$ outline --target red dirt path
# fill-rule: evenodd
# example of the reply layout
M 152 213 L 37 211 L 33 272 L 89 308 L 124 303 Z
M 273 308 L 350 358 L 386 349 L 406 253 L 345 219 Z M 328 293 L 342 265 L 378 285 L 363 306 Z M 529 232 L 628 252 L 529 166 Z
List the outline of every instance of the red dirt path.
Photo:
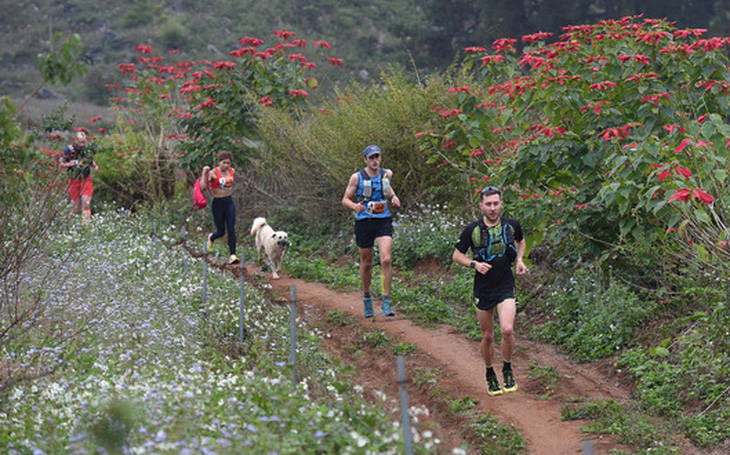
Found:
M 585 443 L 592 444 L 595 453 L 607 453 L 609 449 L 617 447 L 614 436 L 601 437 L 582 433 L 580 429 L 586 422 L 561 420 L 561 409 L 565 398 L 610 398 L 625 399 L 629 392 L 618 384 L 617 378 L 604 375 L 593 365 L 587 366 L 571 361 L 548 346 L 532 342 L 518 337 L 516 353 L 513 360 L 516 380 L 520 388 L 517 392 L 495 397 L 486 395 L 483 365 L 476 342 L 468 340 L 461 334 L 454 333 L 446 326 L 433 330 L 419 327 L 401 314 L 389 319 L 376 312 L 376 318 L 363 319 L 361 293 L 343 293 L 330 290 L 324 284 L 306 282 L 283 275 L 280 280 L 270 280 L 274 293 L 284 300 L 289 299 L 291 285 L 295 286 L 297 298 L 306 318 L 318 318 L 323 321 L 322 313 L 331 310 L 345 311 L 358 318 L 359 323 L 342 329 L 330 328 L 331 343 L 337 343 L 337 337 L 354 331 L 357 326 L 371 327 L 384 331 L 390 336 L 415 345 L 419 351 L 417 363 L 441 369 L 444 374 L 438 385 L 457 397 L 469 396 L 478 400 L 478 408 L 516 427 L 525 439 L 528 453 L 538 455 L 583 453 Z M 359 378 L 369 386 L 393 393 L 397 374 L 394 362 L 390 363 L 379 356 L 361 356 L 356 359 L 362 372 Z M 547 399 L 540 398 L 544 392 L 534 379 L 529 378 L 526 373 L 530 360 L 536 361 L 539 365 L 556 367 L 561 379 L 559 388 Z M 448 419 L 439 420 L 438 416 L 433 416 L 441 428 L 440 435 L 448 452 L 463 442 L 457 428 L 450 428 Z M 414 395 L 416 401 L 426 400 L 412 384 L 408 393 Z M 414 357 L 408 356 L 405 362 L 413 362 Z M 246 273 L 261 273 L 251 268 Z M 520 331 L 518 315 L 516 333 Z M 500 357 L 497 349 L 495 358 L 499 362 Z

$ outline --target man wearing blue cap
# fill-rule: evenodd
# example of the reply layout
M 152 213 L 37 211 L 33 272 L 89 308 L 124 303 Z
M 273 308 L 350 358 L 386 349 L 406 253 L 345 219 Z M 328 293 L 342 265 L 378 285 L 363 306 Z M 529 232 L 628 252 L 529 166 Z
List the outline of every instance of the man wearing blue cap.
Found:
M 347 207 L 355 212 L 355 234 L 360 253 L 360 274 L 363 286 L 364 316 L 368 318 L 374 316 L 370 287 L 372 279 L 373 255 L 373 245 L 377 243 L 380 259 L 383 290 L 381 312 L 386 316 L 395 316 L 391 307 L 390 294 L 392 279 L 392 260 L 391 255 L 393 227 L 388 203 L 389 199 L 395 207 L 400 207 L 400 202 L 390 183 L 393 174 L 391 170 L 381 168 L 381 151 L 378 146 L 370 145 L 363 152 L 366 167 L 350 177 L 342 202 Z

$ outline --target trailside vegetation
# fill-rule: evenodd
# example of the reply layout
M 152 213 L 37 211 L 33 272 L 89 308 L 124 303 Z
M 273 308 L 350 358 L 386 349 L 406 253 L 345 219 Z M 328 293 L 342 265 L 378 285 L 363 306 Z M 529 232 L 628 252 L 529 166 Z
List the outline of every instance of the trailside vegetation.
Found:
M 443 74 L 423 78 L 397 70 L 383 74 L 377 85 L 339 87 L 335 96 L 309 96 L 318 85 L 315 60 L 336 70 L 342 63 L 323 39 L 311 43 L 287 30 L 275 30 L 273 42 L 245 36 L 226 58 L 200 62 L 177 60 L 175 52 L 157 53 L 147 44 L 137 46 L 138 60 L 118 65 L 129 80 L 112 88 L 118 117 L 114 131 L 98 128 L 96 159 L 102 169 L 98 181 L 108 200 L 128 208 L 163 207 L 170 225 L 189 216 L 189 184 L 218 151 L 230 148 L 243 178 L 237 197 L 243 220 L 257 210 L 306 243 L 292 248 L 292 269 L 296 273 L 342 285 L 357 283 L 356 268 L 332 267 L 335 251 L 349 251 L 351 221 L 339 204 L 347 175 L 362 166 L 361 149 L 372 142 L 384 148 L 384 165 L 395 170 L 394 187 L 404 199 L 393 258 L 411 280 L 395 286 L 404 310 L 415 309 L 424 323 L 449 321 L 470 335 L 475 331 L 458 310 L 468 298 L 468 277 L 462 269 L 445 280 L 424 282 L 407 274 L 421 259 L 435 257 L 446 263 L 454 245 L 433 241 L 457 237 L 460 226 L 447 224 L 443 219 L 468 220 L 476 215 L 476 190 L 489 183 L 502 187 L 509 216 L 519 219 L 526 229 L 532 274 L 521 281 L 520 309 L 533 327 L 530 336 L 557 343 L 581 360 L 609 359 L 635 382 L 637 406 L 651 418 L 664 419 L 698 447 L 719 447 L 730 438 L 730 351 L 727 340 L 730 257 L 727 202 L 729 126 L 727 38 L 709 37 L 704 29 L 679 29 L 666 20 L 629 17 L 566 27 L 559 36 L 543 32 L 466 47 L 464 58 Z M 62 359 L 52 341 L 64 323 L 80 316 L 67 309 L 46 318 L 44 294 L 27 287 L 25 268 L 14 269 L 16 290 L 4 295 L 2 321 L 5 339 L 0 355 L 12 374 L 1 377 L 7 394 L 26 393 L 12 382 L 14 372 L 43 372 L 64 386 L 64 377 L 52 375 Z M 3 173 L 20 182 L 45 189 L 58 152 L 71 135 L 61 111 L 39 131 L 21 131 L 11 102 L 0 108 L 0 140 L 10 155 L 2 157 Z M 593 430 L 614 431 L 643 450 L 673 452 L 655 430 L 641 424 L 642 435 L 634 434 L 614 402 L 595 406 L 602 421 Z M 138 368 L 136 354 L 121 350 L 127 357 L 112 361 L 79 355 L 79 381 L 105 369 Z M 6 224 L 25 219 L 44 199 L 24 200 L 3 185 L 3 201 L 16 205 Z M 55 264 L 59 251 L 72 254 L 64 238 L 52 238 L 52 251 L 44 252 L 38 244 L 46 228 L 38 225 L 29 244 Z M 139 236 L 107 254 L 154 264 L 138 250 Z M 17 326 L 13 314 L 43 315 L 42 324 Z M 99 223 L 101 245 L 125 238 Z M 124 414 L 122 426 L 129 429 L 126 405 L 111 402 L 110 415 Z M 25 356 L 34 361 L 50 358 L 51 370 L 18 360 Z M 155 296 L 170 300 L 175 291 L 163 283 Z M 258 397 L 263 410 L 280 395 L 274 392 Z M 11 258 L 15 240 L 4 236 L 4 254 Z M 103 414 L 95 407 L 73 421 L 90 424 L 82 419 Z M 89 281 L 63 293 L 73 300 Z M 67 443 L 88 440 L 69 430 Z M 116 309 L 119 302 L 103 296 L 109 306 L 93 310 Z M 198 324 L 190 312 L 180 324 Z M 24 232 L 16 223 L 5 232 Z M 233 330 L 213 335 L 228 339 Z M 122 266 L 103 261 L 101 268 Z M 583 415 L 577 407 L 566 416 Z M 145 365 L 156 359 L 140 356 Z M 20 378 L 32 383 L 38 375 Z M 41 430 L 58 423 L 43 422 Z M 112 268 L 119 275 L 129 270 Z

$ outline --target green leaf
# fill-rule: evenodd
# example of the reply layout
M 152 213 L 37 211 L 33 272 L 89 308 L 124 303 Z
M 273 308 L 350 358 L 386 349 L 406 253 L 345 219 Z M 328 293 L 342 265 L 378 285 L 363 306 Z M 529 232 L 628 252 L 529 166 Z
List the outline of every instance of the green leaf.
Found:
M 710 257 L 706 249 L 701 245 L 697 243 L 694 243 L 695 251 L 696 249 L 699 259 L 703 262 L 709 262 L 710 258 Z
M 667 357 L 670 355 L 670 351 L 664 347 L 655 347 L 649 349 L 649 352 L 656 357 Z
M 718 170 L 713 170 L 713 172 L 715 179 L 717 179 L 719 183 L 724 185 L 727 179 L 727 171 L 723 169 L 716 169 Z
M 705 79 L 710 79 L 712 75 L 715 70 L 715 66 L 710 64 L 703 64 L 701 67 L 702 74 Z
M 694 211 L 695 218 L 699 221 L 704 224 L 710 224 L 711 220 L 709 216 L 706 211 L 702 208 L 699 208 Z

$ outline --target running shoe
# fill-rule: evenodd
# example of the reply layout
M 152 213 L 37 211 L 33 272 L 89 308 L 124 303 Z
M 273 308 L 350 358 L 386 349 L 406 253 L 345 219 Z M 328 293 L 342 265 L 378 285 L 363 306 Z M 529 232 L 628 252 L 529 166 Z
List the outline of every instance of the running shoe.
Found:
M 213 241 L 211 240 L 212 234 L 213 233 L 209 234 L 207 242 L 207 250 L 208 252 L 212 251 L 213 247 Z
M 495 374 L 494 376 L 486 376 L 486 380 L 488 387 L 487 393 L 491 396 L 501 395 L 503 392 L 499 384 L 499 383 L 497 378 Z
M 504 392 L 508 393 L 516 391 L 518 387 L 514 379 L 512 370 L 503 370 L 504 384 Z
M 386 316 L 395 316 L 395 312 L 392 310 L 391 305 L 389 299 L 383 299 L 382 304 L 380 309 L 382 313 Z
M 240 259 L 235 255 L 231 255 L 229 258 L 229 264 L 236 264 L 240 262 Z
M 372 298 L 365 298 L 363 299 L 364 303 L 364 317 L 369 318 L 374 316 L 372 301 Z

